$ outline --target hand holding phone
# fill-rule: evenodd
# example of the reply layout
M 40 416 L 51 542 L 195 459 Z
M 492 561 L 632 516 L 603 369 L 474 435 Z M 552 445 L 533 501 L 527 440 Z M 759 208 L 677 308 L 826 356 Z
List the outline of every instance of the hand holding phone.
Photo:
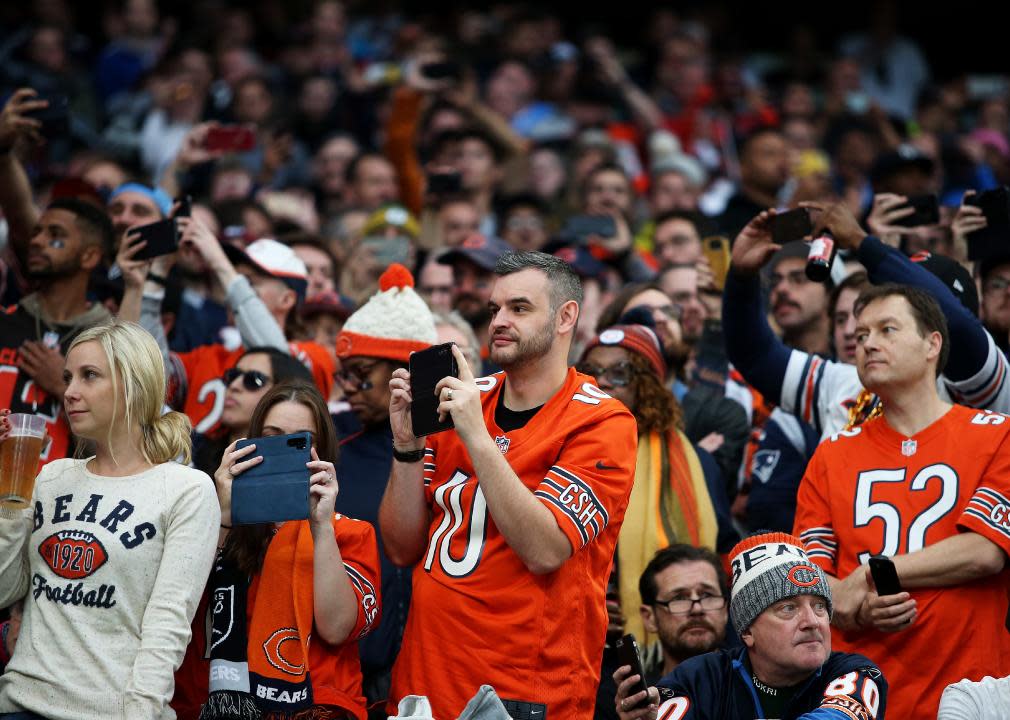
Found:
M 310 508 L 309 496 L 310 472 L 307 466 L 311 457 L 311 435 L 307 432 L 293 434 L 244 439 L 236 442 L 236 452 L 251 444 L 256 444 L 256 455 L 263 458 L 261 462 L 246 469 L 234 478 L 231 491 L 231 524 L 253 524 L 308 519 Z
M 793 210 L 775 214 L 771 220 L 771 229 L 773 242 L 780 245 L 790 242 L 801 240 L 809 236 L 813 231 L 813 224 L 809 208 L 798 208 Z
M 893 561 L 886 556 L 876 555 L 869 558 L 868 562 L 871 574 L 878 596 L 885 596 L 896 595 L 903 592 Z
M 180 235 L 179 229 L 175 218 L 169 218 L 131 229 L 128 237 L 131 243 L 137 243 L 144 240 L 147 244 L 133 255 L 133 260 L 145 260 L 174 253 L 178 250 Z
M 633 634 L 627 634 L 616 641 L 615 648 L 619 666 L 630 666 L 632 676 L 637 674 L 639 678 L 628 691 L 627 696 L 630 697 L 642 692 L 647 693 L 644 701 L 622 709 L 629 711 L 633 710 L 648 702 L 648 688 L 645 681 L 645 673 L 636 639 Z
M 439 419 L 438 407 L 441 399 L 435 394 L 435 387 L 445 377 L 459 377 L 459 369 L 452 351 L 453 343 L 443 343 L 412 354 L 409 359 L 410 387 L 412 399 L 410 410 L 414 437 L 419 438 L 454 428 L 453 418 L 447 414 L 445 418 Z
M 70 129 L 70 123 L 69 112 L 70 104 L 68 96 L 63 94 L 51 94 L 47 95 L 41 95 L 36 99 L 45 101 L 49 104 L 44 108 L 32 110 L 25 114 L 41 123 L 40 132 L 45 137 L 54 137 L 67 134 Z
M 1010 234 L 1010 188 L 1003 186 L 995 189 L 968 195 L 962 200 L 965 206 L 980 208 L 986 224 L 969 232 L 967 236 L 968 248 L 968 259 L 979 261 L 1006 254 L 1008 245 L 1007 239 Z
M 912 213 L 894 220 L 894 224 L 906 227 L 915 227 L 927 225 L 934 225 L 940 222 L 939 205 L 937 197 L 931 194 L 908 196 L 905 207 L 912 207 Z
M 730 265 L 730 244 L 728 238 L 721 236 L 711 236 L 702 239 L 702 248 L 703 254 L 707 260 L 712 273 L 712 287 L 721 293 L 724 288 L 725 281 Z

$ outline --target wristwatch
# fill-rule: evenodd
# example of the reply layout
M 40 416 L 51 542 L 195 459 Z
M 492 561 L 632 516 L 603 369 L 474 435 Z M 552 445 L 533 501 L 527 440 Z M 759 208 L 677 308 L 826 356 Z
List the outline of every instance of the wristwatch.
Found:
M 410 451 L 402 451 L 398 450 L 394 443 L 393 448 L 393 454 L 394 460 L 404 463 L 413 463 L 420 462 L 424 456 L 424 448 Z

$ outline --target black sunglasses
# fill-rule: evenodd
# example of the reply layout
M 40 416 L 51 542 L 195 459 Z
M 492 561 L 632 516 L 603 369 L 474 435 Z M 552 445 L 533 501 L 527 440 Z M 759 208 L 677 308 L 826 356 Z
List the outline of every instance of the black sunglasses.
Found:
M 271 381 L 270 377 L 259 371 L 255 370 L 248 370 L 244 371 L 238 368 L 230 368 L 223 375 L 223 381 L 226 387 L 229 387 L 237 378 L 241 377 L 243 382 L 243 387 L 249 391 L 254 391 L 262 389 Z

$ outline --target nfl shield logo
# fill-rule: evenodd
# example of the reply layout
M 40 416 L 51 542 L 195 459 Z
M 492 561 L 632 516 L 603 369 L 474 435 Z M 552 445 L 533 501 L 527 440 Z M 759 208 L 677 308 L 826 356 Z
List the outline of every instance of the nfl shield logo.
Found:
M 509 447 L 510 441 L 506 436 L 496 436 L 495 441 L 501 452 L 503 454 L 507 453 Z
M 917 450 L 917 441 L 913 440 L 906 440 L 902 442 L 901 449 L 902 454 L 909 457 L 915 454 Z

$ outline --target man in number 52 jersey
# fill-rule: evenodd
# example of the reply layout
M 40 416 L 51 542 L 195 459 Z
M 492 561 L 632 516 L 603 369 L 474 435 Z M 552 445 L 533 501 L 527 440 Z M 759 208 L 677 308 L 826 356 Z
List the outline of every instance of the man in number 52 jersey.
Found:
M 406 694 L 428 695 L 436 718 L 456 718 L 483 683 L 493 685 L 512 717 L 554 720 L 592 717 L 606 627 L 605 590 L 617 537 L 632 486 L 637 443 L 636 421 L 621 403 L 602 392 L 593 379 L 568 367 L 567 359 L 578 316 L 582 288 L 566 262 L 552 256 L 534 252 L 507 254 L 498 259 L 490 304 L 490 359 L 505 372 L 475 380 L 461 353 L 454 347 L 460 377 L 443 379 L 436 388 L 440 412 L 450 413 L 456 429 L 427 437 L 427 444 L 413 436 L 409 415 L 410 381 L 406 370 L 393 371 L 390 409 L 395 461 L 379 515 L 387 552 L 398 565 L 415 564 L 412 601 L 401 652 L 394 667 L 390 709 Z
M 1010 428 L 1007 416 L 946 403 L 937 394 L 936 381 L 948 354 L 947 326 L 937 303 L 922 291 L 903 286 L 885 285 L 864 290 L 855 304 L 858 375 L 863 385 L 883 400 L 883 414 L 853 430 L 840 433 L 823 442 L 813 456 L 799 489 L 795 529 L 811 558 L 833 577 L 835 645 L 838 650 L 861 653 L 878 663 L 890 682 L 889 718 L 935 717 L 942 689 L 954 681 L 1010 674 L 1010 635 L 1005 626 L 1008 598 L 1005 562 L 1010 546 Z M 892 557 L 904 593 L 878 596 L 866 564 L 869 556 L 878 554 Z

